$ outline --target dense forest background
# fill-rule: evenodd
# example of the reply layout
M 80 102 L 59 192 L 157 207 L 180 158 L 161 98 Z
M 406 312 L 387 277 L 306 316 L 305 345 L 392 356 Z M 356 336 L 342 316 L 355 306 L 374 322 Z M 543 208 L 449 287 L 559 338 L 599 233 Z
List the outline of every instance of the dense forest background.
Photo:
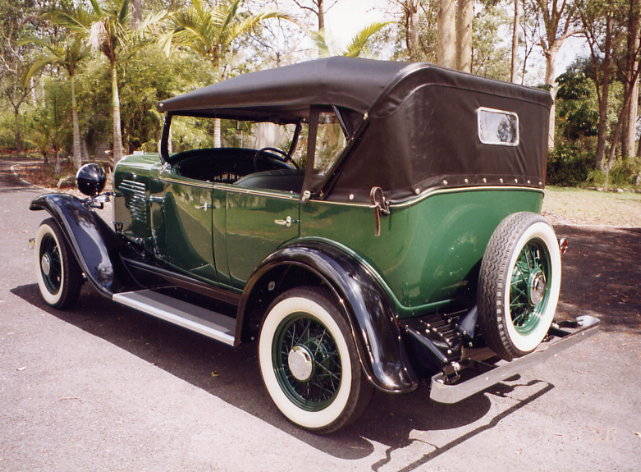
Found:
M 641 49 L 641 0 L 391 0 L 385 1 L 333 0 L 0 0 L 0 153 L 39 154 L 59 172 L 63 161 L 78 166 L 85 160 L 107 158 L 113 162 L 136 150 L 155 151 L 163 116 L 155 109 L 157 101 L 242 73 L 330 55 L 344 55 L 404 61 L 426 61 L 496 79 L 549 89 L 556 101 L 550 119 L 548 182 L 565 185 L 641 185 L 641 154 L 638 143 L 639 60 Z M 215 121 L 211 129 L 187 128 L 181 131 L 196 143 L 210 137 L 216 145 L 230 140 L 233 132 L 225 121 Z M 378 19 L 351 33 L 348 41 L 339 40 L 350 20 L 366 13 Z M 339 23 L 332 11 L 342 11 Z

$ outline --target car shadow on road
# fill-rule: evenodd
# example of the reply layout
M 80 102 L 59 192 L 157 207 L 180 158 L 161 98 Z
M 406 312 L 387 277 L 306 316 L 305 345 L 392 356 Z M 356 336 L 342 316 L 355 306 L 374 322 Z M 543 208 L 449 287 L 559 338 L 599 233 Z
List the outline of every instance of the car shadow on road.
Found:
M 11 292 L 32 305 L 59 319 L 105 340 L 274 426 L 317 449 L 338 458 L 349 460 L 361 459 L 373 453 L 375 442 L 386 446 L 385 457 L 372 465 L 372 470 L 377 470 L 389 462 L 394 451 L 411 445 L 415 440 L 409 437 L 413 431 L 448 430 L 473 425 L 470 429 L 443 445 L 426 444 L 430 451 L 401 469 L 408 471 L 424 464 L 477 435 L 495 426 L 503 419 L 551 390 L 553 385 L 536 380 L 522 386 L 528 386 L 540 383 L 545 387 L 491 418 L 484 418 L 492 405 L 489 395 L 504 396 L 521 386 L 501 384 L 454 405 L 439 405 L 429 401 L 426 386 L 403 397 L 376 392 L 364 416 L 355 424 L 333 435 L 319 436 L 301 430 L 284 419 L 271 403 L 263 387 L 257 364 L 255 345 L 245 345 L 233 349 L 199 335 L 107 300 L 85 285 L 78 306 L 74 310 L 64 311 L 53 309 L 41 301 L 36 284 L 15 287 Z
M 556 226 L 558 236 L 569 238 L 570 248 L 563 258 L 563 269 L 560 302 L 557 312 L 562 316 L 594 315 L 601 319 L 601 329 L 605 331 L 624 331 L 641 333 L 641 300 L 639 296 L 639 287 L 641 283 L 641 266 L 638 262 L 641 251 L 641 228 L 616 228 Z

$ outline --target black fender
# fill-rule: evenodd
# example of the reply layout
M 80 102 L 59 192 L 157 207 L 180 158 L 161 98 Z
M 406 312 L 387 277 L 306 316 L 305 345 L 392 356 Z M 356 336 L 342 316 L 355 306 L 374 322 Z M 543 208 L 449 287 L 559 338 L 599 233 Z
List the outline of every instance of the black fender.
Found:
M 240 339 L 243 323 L 253 291 L 263 279 L 279 267 L 292 265 L 302 267 L 313 273 L 325 283 L 334 293 L 346 314 L 358 347 L 360 360 L 366 374 L 373 385 L 382 391 L 394 393 L 402 393 L 415 390 L 418 385 L 418 378 L 412 366 L 403 343 L 397 316 L 389 297 L 369 268 L 354 257 L 340 248 L 325 242 L 314 240 L 296 242 L 280 249 L 268 256 L 250 278 L 245 289 L 238 308 L 236 338 Z
M 34 199 L 30 205 L 29 210 L 47 210 L 53 217 L 59 225 L 81 268 L 87 278 L 102 295 L 111 298 L 112 294 L 123 290 L 132 285 L 132 281 L 119 258 L 119 248 L 122 244 L 112 229 L 93 211 L 81 200 L 74 196 L 66 194 L 47 194 Z

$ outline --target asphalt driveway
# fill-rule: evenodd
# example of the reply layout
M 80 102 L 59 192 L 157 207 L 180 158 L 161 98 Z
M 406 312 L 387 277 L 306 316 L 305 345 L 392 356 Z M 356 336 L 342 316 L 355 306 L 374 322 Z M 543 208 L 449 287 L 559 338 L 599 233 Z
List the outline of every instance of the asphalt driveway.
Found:
M 85 288 L 78 309 L 63 312 L 46 307 L 40 301 L 32 272 L 32 252 L 27 243 L 46 214 L 27 211 L 28 203 L 38 192 L 13 179 L 5 161 L 0 163 L 0 471 L 214 471 L 326 471 L 349 470 L 400 471 L 423 470 L 454 471 L 641 471 L 641 269 L 641 230 L 598 230 L 561 226 L 558 231 L 571 237 L 571 250 L 565 260 L 561 315 L 590 314 L 603 318 L 602 332 L 519 377 L 450 407 L 429 403 L 425 387 L 403 397 L 377 393 L 362 420 L 344 432 L 323 438 L 294 428 L 274 409 L 262 388 L 253 345 L 235 350 L 113 303 Z

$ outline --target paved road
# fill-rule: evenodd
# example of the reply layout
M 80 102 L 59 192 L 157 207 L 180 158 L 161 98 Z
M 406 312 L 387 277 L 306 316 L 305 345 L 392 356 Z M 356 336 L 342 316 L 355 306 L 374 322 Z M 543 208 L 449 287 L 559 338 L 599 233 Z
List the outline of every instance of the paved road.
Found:
M 45 214 L 27 211 L 28 201 L 39 192 L 23 187 L 6 173 L 6 164 L 0 164 L 0 375 L 0 471 L 327 471 L 350 470 L 399 471 L 637 471 L 641 469 L 641 334 L 635 323 L 618 323 L 611 315 L 599 313 L 609 320 L 604 331 L 543 366 L 456 405 L 447 407 L 428 403 L 426 388 L 405 396 L 376 395 L 361 422 L 334 436 L 320 437 L 301 431 L 287 423 L 266 398 L 256 365 L 255 349 L 250 346 L 235 350 L 112 303 L 85 289 L 79 308 L 64 312 L 47 308 L 40 302 L 32 273 L 32 252 L 26 243 Z M 585 287 L 595 271 L 580 271 L 571 263 L 564 285 Z M 590 294 L 573 294 L 563 302 L 566 312 L 581 310 Z M 639 313 L 616 308 L 623 318 L 639 321 Z M 589 242 L 579 242 L 575 254 L 589 253 Z M 607 252 L 601 248 L 599 263 L 608 263 Z M 606 237 L 617 238 L 616 231 Z

